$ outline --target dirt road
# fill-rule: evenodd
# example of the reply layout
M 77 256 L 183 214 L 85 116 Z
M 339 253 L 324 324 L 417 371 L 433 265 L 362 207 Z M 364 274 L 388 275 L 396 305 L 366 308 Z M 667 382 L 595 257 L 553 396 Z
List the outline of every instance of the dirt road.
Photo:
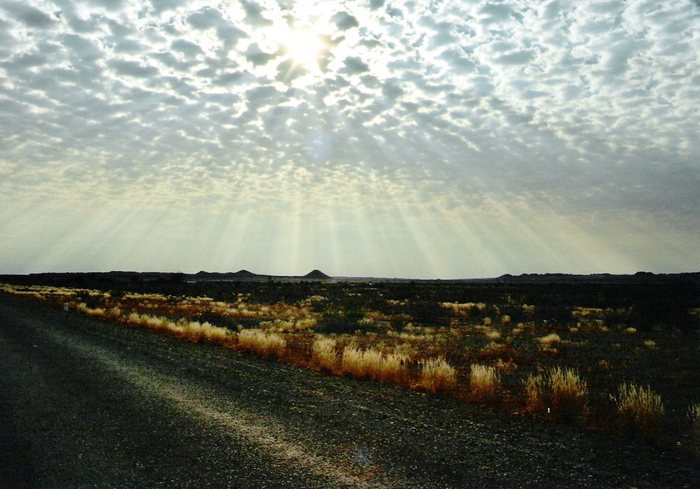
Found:
M 699 458 L 614 437 L 525 419 L 480 412 L 477 407 L 398 388 L 326 376 L 208 346 L 186 343 L 145 331 L 127 328 L 52 310 L 32 302 L 0 295 L 0 487 L 74 488 L 181 487 L 292 487 L 296 488 L 365 487 L 693 487 L 700 478 Z

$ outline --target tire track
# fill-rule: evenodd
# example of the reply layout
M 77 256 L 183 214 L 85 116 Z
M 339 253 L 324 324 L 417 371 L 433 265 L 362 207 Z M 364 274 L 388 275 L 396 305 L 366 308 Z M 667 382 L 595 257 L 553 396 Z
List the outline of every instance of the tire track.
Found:
M 354 473 L 352 467 L 321 455 L 311 448 L 294 441 L 283 424 L 269 418 L 255 415 L 242 410 L 233 400 L 224 398 L 212 389 L 195 385 L 177 376 L 165 373 L 143 363 L 129 364 L 120 356 L 70 335 L 59 329 L 47 330 L 43 332 L 56 343 L 82 356 L 89 358 L 138 389 L 146 395 L 155 396 L 169 403 L 187 416 L 194 417 L 211 428 L 233 433 L 248 443 L 264 450 L 273 465 L 292 464 L 315 476 L 326 479 L 329 487 L 350 487 L 375 489 L 411 486 L 405 481 L 398 481 L 372 469 L 370 480 Z

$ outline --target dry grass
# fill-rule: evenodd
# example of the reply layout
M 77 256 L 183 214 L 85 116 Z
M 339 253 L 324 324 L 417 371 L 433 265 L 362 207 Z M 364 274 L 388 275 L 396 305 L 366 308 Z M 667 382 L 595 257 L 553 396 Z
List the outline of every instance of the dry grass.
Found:
M 131 326 L 142 327 L 155 330 L 169 330 L 176 333 L 181 332 L 167 318 L 145 314 L 140 314 L 132 311 L 125 319 L 125 322 Z
M 542 349 L 551 349 L 553 345 L 558 343 L 562 340 L 559 335 L 555 333 L 551 333 L 547 335 L 537 339 Z
M 360 378 L 367 378 L 380 381 L 393 381 L 399 383 L 403 382 L 408 375 L 407 366 L 408 359 L 407 355 L 399 353 L 390 353 L 386 355 L 379 351 L 374 349 L 361 350 L 352 346 L 347 346 L 343 349 L 340 367 L 341 373 L 349 373 L 355 377 Z
M 582 411 L 586 406 L 588 390 L 587 384 L 573 369 L 563 369 L 558 366 L 550 370 L 549 381 L 551 396 L 552 409 L 559 414 L 575 414 Z
M 118 319 L 130 325 L 168 333 L 191 342 L 208 342 L 226 346 L 233 343 L 235 336 L 231 331 L 226 328 L 213 325 L 207 322 L 201 323 L 198 321 L 190 321 L 183 319 L 174 322 L 164 317 L 145 314 L 132 313 L 127 316 L 120 316 Z M 115 308 L 110 311 L 116 313 Z
M 312 348 L 312 363 L 331 372 L 334 372 L 337 366 L 336 339 L 326 338 L 321 336 L 317 336 L 314 341 Z
M 445 390 L 451 390 L 455 388 L 457 384 L 457 377 L 455 369 L 447 363 L 443 357 L 437 357 L 421 361 L 421 377 L 419 386 L 430 392 L 435 392 Z
M 573 369 L 563 369 L 559 367 L 553 367 L 543 374 L 529 375 L 524 384 L 528 408 L 533 411 L 541 411 L 546 408 L 548 413 L 559 417 L 568 418 L 584 415 L 587 405 L 587 399 L 588 389 L 587 384 Z
M 197 321 L 190 321 L 184 320 L 177 323 L 182 329 L 182 337 L 190 341 L 195 342 L 203 341 L 225 345 L 233 342 L 233 333 L 226 328 L 215 326 L 207 322 L 201 323 Z
M 286 340 L 281 334 L 274 332 L 268 332 L 257 329 L 248 329 L 238 332 L 238 345 L 240 349 L 256 353 L 266 358 L 273 357 L 282 358 L 286 348 Z
M 470 388 L 471 394 L 474 399 L 479 399 L 493 397 L 497 389 L 500 385 L 500 376 L 496 369 L 492 367 L 479 364 L 472 364 L 470 368 Z
M 528 409 L 532 411 L 538 411 L 544 408 L 545 402 L 546 381 L 544 376 L 540 374 L 535 374 L 537 375 L 529 374 L 524 383 Z
M 692 404 L 688 409 L 688 415 L 693 433 L 696 437 L 700 437 L 700 403 Z
M 651 431 L 655 430 L 659 427 L 664 415 L 664 407 L 660 395 L 652 391 L 650 387 L 642 387 L 634 384 L 625 383 L 618 386 L 618 396 L 610 396 L 616 406 L 623 428 L 644 431 Z
M 596 379 L 591 402 L 609 394 L 626 373 L 616 361 L 624 347 L 634 354 L 654 357 L 658 351 L 675 348 L 669 340 L 615 322 L 609 327 L 607 315 L 616 311 L 591 308 L 574 308 L 572 314 L 576 321 L 555 326 L 534 321 L 535 306 L 522 305 L 523 315 L 506 315 L 495 304 L 450 302 L 439 303 L 445 310 L 445 324 L 439 326 L 423 323 L 400 311 L 409 304 L 406 300 L 385 299 L 390 310 L 365 311 L 360 335 L 327 336 L 313 333 L 313 328 L 324 320 L 325 296 L 314 295 L 295 303 L 255 303 L 253 294 L 238 294 L 228 298 L 190 297 L 135 293 L 111 293 L 94 290 L 0 284 L 1 292 L 31 297 L 83 315 L 149 329 L 194 342 L 204 341 L 252 352 L 267 358 L 277 357 L 296 365 L 313 366 L 337 375 L 346 373 L 361 378 L 399 383 L 432 392 L 458 389 L 457 396 L 463 400 L 467 392 L 476 402 L 500 394 L 501 382 L 520 368 L 537 368 L 536 372 L 522 380 L 527 407 L 533 412 L 554 418 L 588 414 L 588 385 L 573 369 L 544 367 L 558 363 L 548 358 L 541 363 L 534 357 L 534 352 L 554 358 L 560 356 L 569 364 L 590 372 L 591 380 Z M 591 410 L 596 416 L 615 406 L 620 423 L 636 431 L 657 429 L 664 418 L 664 407 L 659 396 L 648 388 L 623 383 L 608 404 Z M 679 411 L 669 400 L 669 413 L 679 413 L 686 429 L 692 424 L 694 435 L 700 436 L 700 403 L 692 404 L 686 411 L 687 401 Z M 583 355 L 594 346 L 599 333 L 615 331 L 614 339 L 604 341 L 614 355 L 609 363 L 599 354 L 589 362 Z M 482 363 L 470 365 L 469 384 L 458 385 L 457 373 L 443 355 L 461 366 L 473 361 Z M 244 329 L 238 334 L 195 318 L 206 318 L 215 323 L 236 324 L 236 319 L 252 329 Z M 532 358 L 520 366 L 514 362 Z

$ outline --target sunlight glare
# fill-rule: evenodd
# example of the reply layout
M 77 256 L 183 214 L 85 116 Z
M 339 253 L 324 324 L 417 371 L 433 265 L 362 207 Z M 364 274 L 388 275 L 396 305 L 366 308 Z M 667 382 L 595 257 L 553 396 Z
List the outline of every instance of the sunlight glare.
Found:
M 320 37 L 314 32 L 307 30 L 293 30 L 288 32 L 282 42 L 283 46 L 290 57 L 294 62 L 305 67 L 310 67 L 317 66 L 319 56 L 324 48 L 324 44 Z

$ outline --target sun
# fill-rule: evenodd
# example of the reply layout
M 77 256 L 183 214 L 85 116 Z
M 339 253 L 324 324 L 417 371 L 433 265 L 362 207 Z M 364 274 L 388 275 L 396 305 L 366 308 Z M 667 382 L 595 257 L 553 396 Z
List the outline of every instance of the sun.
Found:
M 290 58 L 297 64 L 308 68 L 313 67 L 318 65 L 319 57 L 325 48 L 325 44 L 321 37 L 313 31 L 307 30 L 291 30 L 286 33 L 281 41 L 284 49 Z

